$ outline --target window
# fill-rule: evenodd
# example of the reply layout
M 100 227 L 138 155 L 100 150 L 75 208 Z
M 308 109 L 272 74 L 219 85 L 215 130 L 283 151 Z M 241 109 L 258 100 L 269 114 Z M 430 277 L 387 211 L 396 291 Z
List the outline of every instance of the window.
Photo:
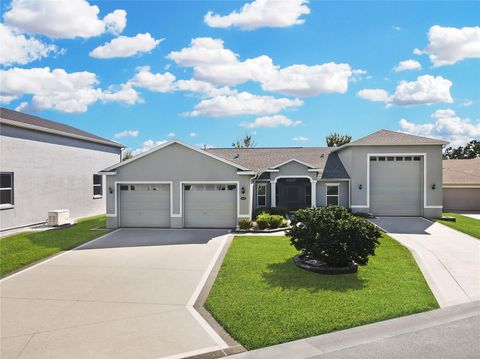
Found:
M 396 161 L 403 161 L 403 157 L 396 157 Z
M 327 184 L 326 191 L 326 204 L 329 205 L 334 205 L 338 206 L 339 204 L 339 185 L 337 184 Z
M 422 159 L 419 157 L 413 157 L 413 160 L 415 161 L 419 161 Z
M 120 190 L 123 191 L 128 191 L 128 185 L 120 185 Z
M 236 190 L 236 185 L 228 185 L 227 187 L 228 191 L 231 191 Z
M 370 157 L 370 161 L 377 161 L 377 157 Z
M 2 172 L 0 175 L 0 199 L 1 197 L 0 205 L 4 206 L 13 205 L 14 203 L 14 176 L 13 172 Z
M 93 193 L 94 197 L 101 197 L 103 193 L 103 179 L 102 175 L 94 174 L 93 177 Z
M 266 201 L 267 185 L 265 184 L 258 184 L 257 187 L 257 207 L 265 207 L 266 205 Z
M 394 161 L 394 157 L 387 157 L 387 161 Z

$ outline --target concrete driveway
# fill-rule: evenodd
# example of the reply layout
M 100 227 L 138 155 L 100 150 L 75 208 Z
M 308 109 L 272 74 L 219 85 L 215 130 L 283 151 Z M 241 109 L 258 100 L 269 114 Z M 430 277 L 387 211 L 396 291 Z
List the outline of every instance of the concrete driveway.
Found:
M 384 230 L 392 237 L 411 250 L 414 256 L 440 306 L 443 307 L 473 301 L 480 299 L 480 240 L 438 223 L 432 222 L 424 218 L 404 217 L 382 217 L 371 220 Z
M 83 358 L 146 358 L 150 359 L 183 357 L 225 348 L 226 344 L 194 309 L 193 305 L 228 237 L 225 230 L 171 230 L 149 229 L 123 229 L 111 233 L 83 246 L 11 276 L 1 281 L 1 358 Z

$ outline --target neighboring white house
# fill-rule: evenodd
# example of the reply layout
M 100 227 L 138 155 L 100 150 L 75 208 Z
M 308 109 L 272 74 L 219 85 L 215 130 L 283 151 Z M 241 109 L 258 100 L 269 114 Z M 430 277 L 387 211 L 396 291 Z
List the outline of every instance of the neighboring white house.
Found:
M 446 210 L 459 211 L 480 211 L 480 157 L 473 159 L 452 159 L 443 161 L 443 205 Z
M 69 209 L 72 219 L 105 213 L 105 194 L 104 177 L 97 172 L 102 169 L 120 161 L 122 145 L 76 128 L 4 108 L 0 109 L 0 231 L 39 223 L 46 220 L 48 211 L 60 209 Z
M 178 141 L 169 142 L 152 149 L 131 159 L 106 168 L 102 171 L 107 177 L 107 224 L 108 228 L 125 227 L 167 227 L 180 228 L 214 227 L 233 228 L 241 218 L 252 218 L 255 209 L 263 207 L 283 207 L 289 210 L 326 205 L 338 205 L 350 208 L 355 212 L 365 212 L 381 215 L 440 217 L 442 213 L 442 147 L 447 142 L 392 131 L 382 130 L 338 148 L 311 147 L 281 148 L 216 148 L 202 150 Z

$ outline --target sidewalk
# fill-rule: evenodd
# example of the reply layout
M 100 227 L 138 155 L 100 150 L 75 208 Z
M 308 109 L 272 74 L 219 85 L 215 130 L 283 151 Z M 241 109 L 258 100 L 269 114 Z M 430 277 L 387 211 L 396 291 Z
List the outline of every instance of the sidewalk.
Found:
M 477 301 L 381 322 L 273 346 L 231 356 L 232 359 L 293 359 L 314 358 L 318 359 L 349 358 L 433 358 L 474 358 L 478 357 L 478 343 L 480 332 L 480 302 Z

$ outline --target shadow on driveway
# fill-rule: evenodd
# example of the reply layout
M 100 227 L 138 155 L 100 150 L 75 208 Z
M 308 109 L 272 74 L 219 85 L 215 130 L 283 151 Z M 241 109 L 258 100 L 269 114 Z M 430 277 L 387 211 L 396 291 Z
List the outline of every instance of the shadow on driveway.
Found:
M 370 219 L 370 221 L 378 226 L 388 233 L 407 234 L 416 234 L 431 235 L 427 231 L 434 223 L 424 218 L 420 217 L 378 217 L 374 219 Z
M 195 244 L 206 244 L 212 239 L 229 233 L 229 230 L 215 229 L 190 229 L 186 230 L 178 229 L 156 229 L 124 228 L 77 249 L 78 250 L 113 248 L 152 246 Z

